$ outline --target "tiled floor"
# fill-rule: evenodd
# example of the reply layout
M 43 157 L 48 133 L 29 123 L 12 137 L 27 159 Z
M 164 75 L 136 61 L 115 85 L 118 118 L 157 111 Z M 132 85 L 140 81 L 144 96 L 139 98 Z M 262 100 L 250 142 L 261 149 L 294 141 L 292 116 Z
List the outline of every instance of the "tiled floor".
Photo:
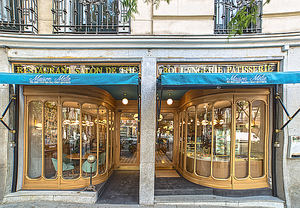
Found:
M 215 189 L 195 184 L 187 180 L 182 177 L 155 177 L 155 196 L 190 195 L 215 195 L 229 197 L 259 196 L 271 196 L 271 189 L 267 189 L 239 190 L 229 190 Z M 99 198 L 97 202 L 99 204 L 138 204 L 139 200 L 139 171 L 114 171 L 102 190 Z
M 139 200 L 138 193 L 139 195 L 139 171 L 114 171 L 113 173 L 107 182 L 97 202 L 99 204 L 138 204 Z

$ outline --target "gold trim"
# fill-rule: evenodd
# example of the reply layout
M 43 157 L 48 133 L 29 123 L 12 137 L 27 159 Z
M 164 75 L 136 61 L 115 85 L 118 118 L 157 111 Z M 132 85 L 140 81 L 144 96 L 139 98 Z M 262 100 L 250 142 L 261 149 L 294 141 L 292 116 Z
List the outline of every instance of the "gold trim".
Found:
M 197 62 L 191 62 L 193 63 L 187 62 L 180 62 L 182 61 L 176 62 L 157 62 L 156 66 L 157 70 L 157 77 L 159 77 L 160 76 L 159 71 L 159 66 L 162 65 L 210 65 L 208 64 L 214 65 L 218 65 L 225 64 L 223 65 L 238 64 L 268 64 L 273 63 L 277 65 L 277 72 L 281 71 L 280 70 L 280 61 L 274 60 L 275 61 L 269 60 L 265 60 L 267 61 L 232 61 L 228 62 L 224 61 L 218 62 L 211 61 Z

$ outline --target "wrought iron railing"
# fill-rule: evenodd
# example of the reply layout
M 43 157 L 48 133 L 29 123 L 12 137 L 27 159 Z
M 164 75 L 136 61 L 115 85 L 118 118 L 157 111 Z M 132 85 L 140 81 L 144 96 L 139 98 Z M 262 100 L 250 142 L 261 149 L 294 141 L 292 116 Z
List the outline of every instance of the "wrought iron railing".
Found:
M 130 19 L 126 15 L 128 10 L 122 6 L 121 0 L 53 0 L 53 7 L 52 11 L 53 15 L 53 33 L 68 33 L 91 34 L 105 34 L 130 33 Z
M 250 8 L 250 0 L 215 0 L 215 14 L 214 18 L 215 22 L 214 28 L 215 34 L 226 34 L 230 33 L 230 29 L 228 24 L 230 21 L 240 9 L 244 8 L 245 6 Z M 257 16 L 256 23 L 250 23 L 250 24 L 247 28 L 243 30 L 243 33 L 259 33 L 261 32 L 261 28 L 262 6 L 262 0 L 255 0 L 256 3 L 258 7 L 257 11 L 258 15 Z
M 0 0 L 0 31 L 15 32 L 20 32 L 37 33 L 37 23 L 38 15 L 37 0 Z

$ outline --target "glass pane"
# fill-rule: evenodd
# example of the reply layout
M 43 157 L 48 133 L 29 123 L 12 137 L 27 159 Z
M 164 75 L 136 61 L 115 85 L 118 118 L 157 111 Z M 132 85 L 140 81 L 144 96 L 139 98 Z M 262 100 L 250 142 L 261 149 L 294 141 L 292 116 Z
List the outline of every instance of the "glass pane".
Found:
M 111 157 L 110 166 L 113 167 L 114 155 L 114 147 L 113 149 L 114 145 L 114 138 L 115 134 L 114 127 L 114 112 L 112 112 L 111 115 Z
M 82 173 L 83 177 L 89 177 L 92 172 L 93 176 L 96 175 L 97 171 L 97 127 L 95 124 L 96 119 L 97 121 L 97 116 L 98 106 L 94 104 L 88 104 L 86 103 L 82 105 L 82 158 Z M 96 157 L 96 159 L 94 163 L 90 164 L 87 160 L 87 158 L 91 155 L 92 155 Z
M 264 170 L 265 142 L 265 134 L 266 112 L 266 106 L 264 102 L 257 100 L 259 101 L 254 101 L 252 104 L 252 111 L 251 132 L 251 153 L 250 158 L 251 156 L 250 167 L 251 177 L 255 178 L 258 177 L 262 177 L 264 174 Z
M 106 153 L 107 135 L 107 111 L 105 107 L 101 106 L 99 108 L 99 126 L 98 124 L 99 132 L 99 164 L 98 171 L 99 169 L 99 174 L 103 174 L 106 170 Z
M 236 102 L 236 131 L 235 152 L 235 176 L 238 178 L 244 178 L 248 176 L 248 152 L 249 130 L 249 102 L 245 101 L 240 101 Z
M 111 169 L 112 163 L 111 159 L 112 161 L 112 129 L 111 131 L 112 127 L 112 113 L 110 109 L 109 111 L 109 124 L 108 122 L 109 126 L 109 138 L 108 136 L 109 140 L 108 142 L 109 148 L 109 153 L 108 157 L 109 155 L 108 161 L 109 169 Z
M 33 179 L 38 178 L 41 176 L 42 168 L 42 128 L 43 127 L 42 122 L 42 113 L 43 103 L 39 101 L 33 101 L 29 103 L 28 108 L 28 117 L 29 115 L 28 122 L 28 177 Z
M 213 177 L 218 178 L 224 179 L 229 178 L 230 174 L 230 155 L 231 133 L 231 123 L 232 117 L 231 102 L 227 101 L 219 101 L 214 104 L 214 120 L 209 122 L 214 124 L 213 141 Z
M 196 154 L 196 173 L 201 176 L 210 176 L 211 172 L 211 149 L 212 127 L 211 123 L 212 117 L 212 104 L 205 103 L 197 106 L 197 122 L 196 120 L 197 128 L 197 133 Z
M 182 116 L 182 121 L 183 125 L 182 130 L 182 150 L 181 165 L 182 163 L 181 167 L 183 170 L 184 164 L 184 159 L 185 151 L 186 145 L 185 147 L 186 141 L 185 142 L 186 134 L 186 111 L 183 111 Z
M 182 158 L 182 129 L 183 125 L 182 120 L 182 112 L 180 112 L 179 117 L 179 149 L 178 154 L 179 152 L 178 162 L 178 166 L 181 167 L 182 167 L 182 162 L 181 164 Z
M 137 161 L 137 125 L 138 115 L 135 113 L 123 113 L 121 114 L 120 125 L 120 163 L 125 164 L 135 164 Z
M 193 173 L 194 171 L 194 160 L 195 154 L 194 156 L 195 146 L 195 117 L 196 115 L 195 110 L 195 106 L 192 106 L 187 109 L 187 143 L 186 150 L 187 152 L 186 157 L 187 155 L 186 162 L 186 170 L 189 172 Z
M 173 138 L 174 136 L 173 132 L 174 126 L 174 114 L 172 113 L 162 113 L 162 118 L 163 119 L 158 122 L 158 128 L 156 146 L 156 164 L 160 165 L 161 166 L 172 166 L 173 152 Z
M 76 102 L 64 102 L 62 109 L 62 165 L 62 169 L 63 177 L 67 179 L 73 179 L 79 177 L 80 167 L 80 113 L 81 115 L 80 108 L 80 104 Z M 57 161 L 52 161 L 57 167 Z
M 44 140 L 44 171 L 44 176 L 49 179 L 53 178 L 57 178 L 56 177 L 57 170 L 52 161 L 52 158 L 57 159 L 57 120 L 58 122 L 57 113 L 57 106 L 56 102 L 45 102 L 44 107 L 44 129 L 45 133 Z

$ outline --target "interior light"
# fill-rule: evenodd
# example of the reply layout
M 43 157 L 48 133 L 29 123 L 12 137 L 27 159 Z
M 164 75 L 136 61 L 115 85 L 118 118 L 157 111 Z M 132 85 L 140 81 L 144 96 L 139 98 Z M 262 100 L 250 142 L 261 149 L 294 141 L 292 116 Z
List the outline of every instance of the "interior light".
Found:
M 173 100 L 174 99 L 170 98 L 167 100 L 167 104 L 169 105 L 172 105 L 173 104 Z
M 126 94 L 124 94 L 124 98 L 122 99 L 122 103 L 125 105 L 129 104 L 128 103 L 128 99 L 126 98 Z

